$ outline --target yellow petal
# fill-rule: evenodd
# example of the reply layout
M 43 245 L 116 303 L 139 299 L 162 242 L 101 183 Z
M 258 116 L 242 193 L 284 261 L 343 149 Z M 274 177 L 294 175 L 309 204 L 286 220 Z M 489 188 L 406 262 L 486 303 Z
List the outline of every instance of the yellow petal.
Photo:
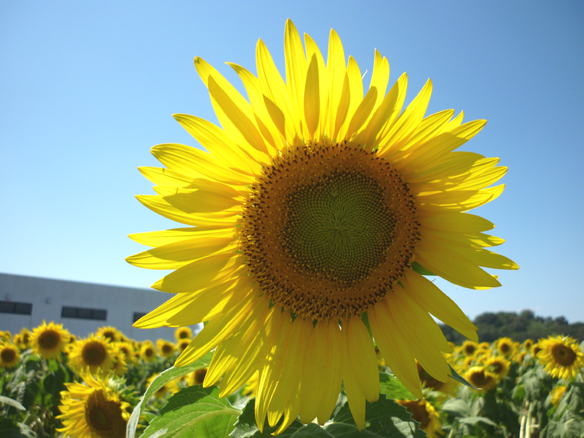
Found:
M 238 221 L 235 213 L 222 217 L 214 217 L 211 215 L 197 214 L 193 214 L 185 212 L 172 205 L 162 197 L 155 195 L 139 195 L 135 197 L 145 206 L 155 212 L 167 218 L 183 224 L 197 226 L 209 226 L 211 227 L 227 225 L 231 227 L 236 225 Z
M 435 274 L 455 284 L 472 289 L 476 287 L 499 287 L 500 283 L 490 275 L 484 271 L 474 263 L 454 251 L 444 248 L 429 247 L 423 242 L 419 242 L 416 255 L 416 261 Z
M 129 237 L 136 242 L 147 246 L 156 247 L 191 239 L 201 236 L 226 237 L 230 237 L 235 238 L 235 230 L 234 225 L 227 224 L 215 227 L 210 226 L 204 227 L 196 227 L 178 228 L 166 230 L 141 233 L 130 234 Z
M 434 283 L 412 271 L 407 277 L 401 280 L 405 288 L 405 292 L 409 294 L 419 305 L 440 320 L 468 338 L 474 341 L 478 341 L 477 328 L 462 311 L 457 304 L 439 289 Z
M 413 395 L 420 399 L 423 398 L 419 377 L 412 352 L 406 341 L 401 337 L 395 322 L 392 318 L 385 300 L 378 303 L 367 312 L 372 332 L 378 348 L 392 371 L 396 376 Z
M 229 168 L 248 175 L 253 176 L 259 173 L 260 169 L 257 163 L 255 162 L 242 151 L 225 132 L 215 125 L 203 119 L 193 116 L 185 114 L 174 114 L 173 117 L 206 149 L 216 158 L 226 162 Z
M 231 96 L 224 91 L 217 83 L 214 78 L 210 76 L 208 85 L 211 98 L 216 114 L 224 129 L 229 133 L 231 138 L 235 140 L 237 144 L 253 157 L 256 162 L 265 163 L 269 163 L 268 149 L 255 123 L 255 119 L 250 109 L 249 114 L 242 111 L 235 103 Z
M 310 138 L 314 138 L 319 125 L 320 109 L 319 79 L 318 62 L 314 54 L 311 59 L 306 77 L 306 81 L 304 101 L 304 115 L 308 131 Z
M 189 263 L 199 259 L 219 252 L 230 251 L 234 252 L 237 247 L 237 241 L 230 237 L 212 237 L 202 236 L 195 239 L 185 240 L 151 249 L 126 258 L 127 262 L 135 266 L 150 269 L 157 269 L 162 270 L 179 268 Z
M 304 90 L 307 67 L 307 62 L 301 39 L 292 21 L 289 18 L 286 22 L 285 37 L 285 44 L 286 82 L 290 91 L 290 98 L 296 109 L 296 114 L 302 114 L 305 108 L 304 99 Z
M 282 137 L 272 122 L 266 107 L 260 84 L 259 79 L 245 68 L 233 63 L 226 63 L 232 67 L 239 76 L 245 87 L 252 107 L 257 124 L 269 147 L 270 155 L 281 148 Z
M 287 139 L 289 143 L 293 143 L 295 137 L 302 138 L 302 131 L 299 118 L 297 114 L 296 109 L 292 104 L 284 82 L 274 63 L 272 58 L 267 48 L 261 39 L 257 42 L 256 54 L 256 58 L 258 74 L 262 88 L 263 94 L 273 101 L 278 108 L 282 111 L 287 124 L 291 127 L 290 132 L 295 136 Z M 289 128 L 285 129 L 288 133 Z
M 324 422 L 329 419 L 336 403 L 342 380 L 340 361 L 340 348 L 338 323 L 334 322 L 329 323 L 319 322 L 313 329 L 307 349 L 302 376 L 302 383 L 300 393 L 300 418 L 303 423 L 309 423 L 318 416 L 320 422 Z
M 432 91 L 432 83 L 429 79 L 423 88 L 389 130 L 383 139 L 383 143 L 395 147 L 401 143 L 406 141 L 412 136 L 422 120 L 426 111 Z
M 339 108 L 339 104 L 342 95 L 346 72 L 346 62 L 342 43 L 337 33 L 332 28 L 329 37 L 329 43 L 327 65 L 329 101 L 327 122 L 325 131 L 330 137 L 335 130 L 335 125 L 337 118 L 337 112 Z
M 234 270 L 243 266 L 243 257 L 233 255 L 235 254 L 227 252 L 220 254 L 211 256 L 198 260 L 180 268 L 153 284 L 152 288 L 162 291 L 175 293 L 190 292 L 194 292 L 210 286 L 211 281 L 220 281 L 233 273 Z
M 315 134 L 316 137 L 321 136 L 325 130 L 328 113 L 328 101 L 329 97 L 328 88 L 328 76 L 327 69 L 325 65 L 323 57 L 318 47 L 312 38 L 308 35 L 304 34 L 307 58 L 307 59 L 311 60 L 313 56 L 316 56 L 318 65 L 319 81 L 320 111 L 319 122 L 319 129 Z

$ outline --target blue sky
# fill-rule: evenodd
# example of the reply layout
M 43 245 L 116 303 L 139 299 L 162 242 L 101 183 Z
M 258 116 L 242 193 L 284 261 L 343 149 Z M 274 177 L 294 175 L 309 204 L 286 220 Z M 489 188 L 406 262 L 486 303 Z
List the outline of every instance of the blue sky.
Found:
M 435 87 L 427 114 L 450 108 L 465 111 L 465 120 L 488 119 L 487 127 L 463 148 L 498 158 L 509 168 L 504 195 L 476 212 L 497 224 L 493 233 L 508 240 L 497 250 L 519 263 L 521 270 L 500 272 L 501 288 L 481 292 L 440 284 L 471 318 L 485 311 L 518 311 L 528 308 L 543 316 L 564 316 L 571 322 L 584 321 L 583 265 L 584 133 L 584 2 L 567 2 L 457 2 L 337 1 L 332 9 L 327 2 L 300 1 L 268 2 L 144 2 L 0 1 L 0 150 L 3 158 L 0 176 L 0 272 L 146 288 L 166 273 L 131 267 L 123 258 L 142 250 L 127 234 L 178 226 L 144 208 L 133 196 L 152 193 L 151 186 L 135 168 L 157 165 L 149 147 L 161 143 L 197 144 L 170 116 L 174 113 L 190 113 L 216 122 L 207 90 L 196 74 L 192 58 L 202 56 L 242 90 L 238 78 L 224 62 L 233 61 L 255 72 L 255 46 L 259 37 L 266 43 L 282 73 L 285 19 L 291 18 L 300 32 L 310 34 L 325 53 L 330 29 L 335 28 L 342 40 L 346 55 L 353 55 L 362 69 L 371 73 L 375 47 L 390 61 L 392 84 L 405 70 L 409 77 L 408 102 L 430 77 Z

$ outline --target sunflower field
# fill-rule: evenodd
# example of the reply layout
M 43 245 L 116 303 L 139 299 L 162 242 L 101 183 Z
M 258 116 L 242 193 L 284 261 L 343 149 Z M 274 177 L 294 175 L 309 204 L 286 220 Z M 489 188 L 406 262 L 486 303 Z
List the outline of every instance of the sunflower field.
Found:
M 187 366 L 174 368 L 173 363 L 190 342 L 193 335 L 189 327 L 178 328 L 175 333 L 176 339 L 138 342 L 130 339 L 113 327 L 104 327 L 83 339 L 72 335 L 61 325 L 50 322 L 30 330 L 24 328 L 18 333 L 0 332 L 0 436 L 5 437 L 229 437 L 269 437 L 278 429 L 266 423 L 261 432 L 256 425 L 254 396 L 257 392 L 258 373 L 230 396 L 221 399 L 221 381 L 203 384 L 213 353 Z M 359 436 L 374 437 L 581 437 L 584 433 L 584 362 L 583 345 L 566 336 L 551 336 L 537 341 L 528 340 L 521 344 L 503 337 L 490 344 L 466 341 L 444 357 L 451 367 L 453 377 L 446 383 L 436 380 L 418 364 L 417 368 L 423 391 L 423 398 L 417 399 L 394 377 L 382 356 L 378 353 L 380 396 L 377 401 L 367 404 L 365 427 L 360 432 L 349 410 L 345 389 L 341 391 L 331 417 L 321 426 L 315 423 L 303 424 L 296 418 L 280 436 L 309 437 Z

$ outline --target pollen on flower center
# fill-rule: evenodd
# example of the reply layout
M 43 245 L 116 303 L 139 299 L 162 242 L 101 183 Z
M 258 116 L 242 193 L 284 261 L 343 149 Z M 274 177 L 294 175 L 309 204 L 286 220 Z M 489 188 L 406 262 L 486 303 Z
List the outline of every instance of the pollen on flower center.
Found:
M 292 148 L 275 158 L 255 181 L 244 209 L 241 233 L 241 250 L 247 257 L 250 271 L 273 302 L 301 317 L 322 320 L 333 320 L 360 314 L 384 297 L 411 264 L 416 243 L 419 237 L 415 203 L 407 185 L 389 163 L 375 153 L 347 143 L 331 144 L 327 140 Z

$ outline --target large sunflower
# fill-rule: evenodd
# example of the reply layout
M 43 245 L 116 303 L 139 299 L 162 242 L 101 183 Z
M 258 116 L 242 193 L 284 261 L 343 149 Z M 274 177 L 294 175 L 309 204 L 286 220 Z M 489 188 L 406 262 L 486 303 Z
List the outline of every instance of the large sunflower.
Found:
M 575 339 L 568 336 L 550 336 L 546 339 L 540 339 L 538 343 L 541 350 L 538 352 L 537 357 L 541 363 L 545 366 L 545 370 L 554 377 L 565 379 L 573 378 L 584 365 L 584 354 L 578 345 Z
M 363 428 L 366 400 L 375 401 L 380 393 L 375 350 L 366 324 L 389 367 L 413 394 L 422 397 L 415 359 L 436 379 L 446 383 L 451 372 L 441 352 L 452 350 L 430 313 L 476 342 L 476 329 L 456 304 L 421 274 L 429 272 L 467 288 L 490 288 L 501 284 L 481 268 L 518 269 L 513 261 L 483 248 L 501 244 L 504 240 L 483 233 L 495 226 L 481 217 L 466 212 L 498 197 L 504 186 L 488 187 L 503 176 L 507 168 L 495 167 L 499 160 L 468 152 L 452 152 L 481 130 L 486 121 L 465 122 L 450 109 L 424 117 L 432 89 L 430 80 L 403 112 L 408 77 L 404 73 L 386 94 L 390 64 L 376 50 L 371 83 L 364 96 L 362 73 L 352 56 L 347 62 L 339 36 L 331 30 L 327 64 L 313 40 L 305 34 L 305 48 L 292 22 L 287 21 L 285 35 L 286 82 L 282 79 L 264 43 L 260 39 L 256 50 L 258 77 L 239 65 L 229 64 L 242 79 L 249 101 L 206 61 L 195 57 L 195 67 L 208 90 L 222 128 L 194 116 L 178 114 L 173 117 L 208 151 L 177 144 L 156 145 L 151 151 L 167 168 L 140 168 L 143 175 L 155 184 L 156 195 L 137 196 L 146 207 L 188 227 L 130 235 L 137 242 L 153 248 L 127 258 L 131 264 L 148 269 L 176 270 L 154 284 L 153 288 L 177 295 L 139 320 L 136 328 L 173 327 L 209 322 L 176 361 L 177 367 L 189 363 L 216 349 L 204 384 L 222 379 L 221 396 L 230 395 L 260 370 L 255 419 L 262 429 L 266 416 L 271 426 L 283 419 L 277 432 L 284 430 L 299 414 L 302 422 L 329 420 L 343 382 L 356 424 Z
M 49 359 L 55 358 L 60 359 L 60 355 L 69 341 L 70 335 L 69 330 L 64 329 L 62 324 L 55 324 L 53 321 L 47 324 L 44 320 L 42 324 L 34 329 L 30 339 L 30 343 L 34 352 L 44 358 Z
M 129 404 L 121 399 L 118 392 L 116 383 L 109 377 L 94 376 L 89 373 L 81 373 L 81 377 L 84 383 L 66 383 L 67 391 L 61 392 L 61 404 L 59 408 L 62 414 L 57 417 L 63 422 L 63 428 L 57 430 L 67 437 L 76 438 L 114 438 L 126 436 L 126 426 L 130 415 L 128 412 Z

